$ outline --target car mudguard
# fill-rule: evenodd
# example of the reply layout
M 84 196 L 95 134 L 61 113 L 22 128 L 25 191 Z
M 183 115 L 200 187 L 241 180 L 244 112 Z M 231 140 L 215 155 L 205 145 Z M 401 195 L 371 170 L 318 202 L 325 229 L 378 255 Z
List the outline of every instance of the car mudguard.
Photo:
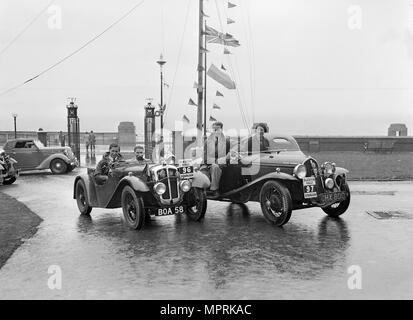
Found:
M 135 176 L 124 176 L 119 182 L 106 206 L 104 207 L 109 208 L 115 208 L 120 207 L 122 188 L 123 190 L 124 186 L 128 185 L 133 188 L 136 192 L 146 192 L 150 191 L 150 190 L 146 182 Z
M 210 179 L 203 173 L 199 171 L 195 171 L 197 172 L 194 172 L 192 180 L 192 187 L 200 188 L 204 189 L 209 188 L 210 184 Z
M 64 161 L 68 164 L 70 163 L 70 159 L 63 154 L 52 154 L 42 161 L 35 169 L 49 169 L 51 161 L 52 161 L 55 159 L 60 159 Z

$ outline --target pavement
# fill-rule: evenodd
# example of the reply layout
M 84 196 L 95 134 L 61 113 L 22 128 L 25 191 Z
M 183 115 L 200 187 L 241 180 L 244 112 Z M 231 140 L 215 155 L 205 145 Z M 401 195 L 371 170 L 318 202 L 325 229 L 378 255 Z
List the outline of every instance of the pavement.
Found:
M 266 223 L 258 203 L 248 203 L 248 212 L 224 202 L 209 201 L 204 221 L 199 223 L 190 221 L 184 216 L 156 217 L 141 231 L 131 230 L 124 225 L 121 216 L 121 209 L 94 209 L 89 217 L 80 216 L 73 197 L 73 182 L 76 175 L 86 170 L 82 167 L 67 175 L 52 175 L 47 172 L 22 174 L 16 183 L 0 191 L 17 200 L 43 219 L 36 233 L 19 247 L 0 270 L 0 299 L 413 299 L 413 211 L 413 182 L 350 182 L 352 200 L 348 211 L 339 219 L 330 219 L 318 208 L 294 211 L 291 220 L 281 229 Z M 49 286 L 56 269 L 61 277 L 61 287 Z

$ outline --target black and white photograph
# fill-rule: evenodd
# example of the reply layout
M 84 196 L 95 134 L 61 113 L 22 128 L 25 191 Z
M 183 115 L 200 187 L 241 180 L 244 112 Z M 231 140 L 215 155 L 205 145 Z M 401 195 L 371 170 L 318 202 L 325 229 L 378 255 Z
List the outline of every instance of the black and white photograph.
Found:
M 306 300 L 413 300 L 413 56 L 413 0 L 0 0 L 0 300 L 131 300 L 158 301 L 159 306 L 151 308 L 155 315 L 193 317 L 231 316 L 257 319 L 257 308 L 247 301 Z

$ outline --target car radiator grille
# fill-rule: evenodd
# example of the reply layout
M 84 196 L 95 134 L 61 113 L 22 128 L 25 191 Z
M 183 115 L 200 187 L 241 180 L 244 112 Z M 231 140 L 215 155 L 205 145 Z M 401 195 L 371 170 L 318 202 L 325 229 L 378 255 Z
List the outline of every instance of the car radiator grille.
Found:
M 305 166 L 307 171 L 307 177 L 314 176 L 316 179 L 316 190 L 318 194 L 323 193 L 324 193 L 324 186 L 322 177 L 320 169 L 316 160 L 309 158 L 304 163 Z
M 157 174 L 158 174 L 159 181 L 163 182 L 166 186 L 166 192 L 160 197 L 164 200 L 171 200 L 175 202 L 180 197 L 179 190 L 179 182 L 176 169 L 169 168 L 167 169 L 163 169 L 159 170 Z M 166 179 L 165 177 L 166 174 Z

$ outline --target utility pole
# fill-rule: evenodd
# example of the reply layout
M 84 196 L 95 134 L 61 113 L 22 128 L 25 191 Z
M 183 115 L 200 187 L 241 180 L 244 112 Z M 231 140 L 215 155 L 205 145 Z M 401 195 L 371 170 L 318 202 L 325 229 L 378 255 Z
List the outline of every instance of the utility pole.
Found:
M 200 147 L 202 146 L 202 126 L 203 120 L 202 122 L 203 102 L 203 73 L 204 69 L 203 64 L 202 48 L 203 44 L 203 32 L 204 34 L 203 25 L 203 0 L 199 0 L 199 30 L 198 53 L 198 84 L 197 91 L 198 95 L 197 106 L 197 146 Z
M 160 66 L 160 78 L 161 82 L 160 93 L 160 125 L 161 129 L 160 146 L 161 144 L 160 156 L 163 157 L 164 155 L 164 145 L 163 126 L 163 118 L 165 107 L 164 109 L 163 98 L 163 65 L 167 62 L 163 60 L 163 56 L 164 55 L 160 54 L 160 58 L 157 62 Z
M 14 119 L 14 136 L 16 140 L 17 138 L 17 129 L 16 122 L 17 114 L 15 113 L 13 113 L 12 116 Z

